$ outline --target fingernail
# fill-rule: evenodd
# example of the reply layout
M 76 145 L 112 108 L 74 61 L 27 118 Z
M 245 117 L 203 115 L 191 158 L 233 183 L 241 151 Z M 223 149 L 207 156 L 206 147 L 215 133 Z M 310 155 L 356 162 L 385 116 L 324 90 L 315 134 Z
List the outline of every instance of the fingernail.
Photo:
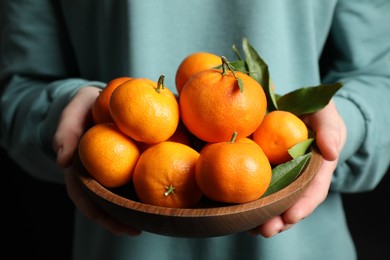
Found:
M 294 225 L 290 224 L 288 225 L 287 225 L 279 231 L 279 233 L 283 232 L 289 229 Z

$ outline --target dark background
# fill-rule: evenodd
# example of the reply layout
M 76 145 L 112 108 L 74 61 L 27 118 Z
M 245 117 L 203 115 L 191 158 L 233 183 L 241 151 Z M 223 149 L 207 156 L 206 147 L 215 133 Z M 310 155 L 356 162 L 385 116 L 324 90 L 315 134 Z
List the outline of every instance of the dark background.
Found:
M 2 242 L 3 255 L 11 255 L 13 259 L 27 258 L 32 259 L 54 259 L 58 260 L 65 259 L 70 259 L 72 237 L 73 205 L 66 195 L 66 191 L 64 186 L 39 181 L 26 174 L 8 158 L 5 152 L 0 150 L 2 173 L 3 202 L 6 206 L 3 210 L 3 231 L 2 238 L 6 243 Z M 344 195 L 344 200 L 351 231 L 357 247 L 360 260 L 390 260 L 390 212 L 390 174 L 387 174 L 376 190 L 369 192 Z

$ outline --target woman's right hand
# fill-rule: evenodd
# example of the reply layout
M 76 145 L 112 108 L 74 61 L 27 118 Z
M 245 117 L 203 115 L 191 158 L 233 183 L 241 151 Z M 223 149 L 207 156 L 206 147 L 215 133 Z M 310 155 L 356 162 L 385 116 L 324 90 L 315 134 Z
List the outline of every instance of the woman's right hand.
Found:
M 64 170 L 64 177 L 68 195 L 78 210 L 93 222 L 101 226 L 114 234 L 127 234 L 132 236 L 139 235 L 141 231 L 116 220 L 100 208 L 86 195 L 76 174 L 81 170 L 78 166 L 79 165 L 74 159 L 77 153 L 78 142 L 82 135 L 92 123 L 91 110 L 92 105 L 99 94 L 100 89 L 92 86 L 81 88 L 63 111 L 61 115 L 57 129 L 53 139 L 53 145 L 54 149 L 57 154 L 57 164 Z

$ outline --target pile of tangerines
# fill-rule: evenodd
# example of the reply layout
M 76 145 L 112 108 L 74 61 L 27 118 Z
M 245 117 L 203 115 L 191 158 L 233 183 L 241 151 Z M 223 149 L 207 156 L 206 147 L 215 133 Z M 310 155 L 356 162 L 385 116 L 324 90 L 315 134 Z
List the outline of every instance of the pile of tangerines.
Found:
M 204 196 L 211 200 L 227 203 L 245 203 L 258 199 L 265 193 L 271 182 L 273 167 L 292 160 L 288 150 L 296 144 L 308 139 L 308 128 L 299 117 L 287 111 L 279 110 L 268 111 L 266 95 L 260 83 L 246 73 L 236 70 L 225 57 L 205 52 L 197 52 L 189 55 L 181 62 L 176 72 L 176 88 L 179 95 L 175 95 L 164 84 L 164 75 L 157 80 L 142 78 L 121 77 L 110 80 L 97 98 L 92 109 L 94 125 L 85 132 L 79 143 L 79 157 L 87 172 L 101 184 L 108 188 L 115 188 L 131 183 L 140 201 L 151 205 L 188 208 L 195 207 Z

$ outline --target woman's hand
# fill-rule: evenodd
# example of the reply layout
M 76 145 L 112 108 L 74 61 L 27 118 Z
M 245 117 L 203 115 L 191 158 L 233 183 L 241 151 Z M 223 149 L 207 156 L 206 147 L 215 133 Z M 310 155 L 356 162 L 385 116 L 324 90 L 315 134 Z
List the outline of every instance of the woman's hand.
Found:
M 101 209 L 86 195 L 75 173 L 80 170 L 74 160 L 77 150 L 79 140 L 82 135 L 92 123 L 91 110 L 92 105 L 99 94 L 100 89 L 91 86 L 82 88 L 78 92 L 68 105 L 62 112 L 56 132 L 53 141 L 53 146 L 57 154 L 57 163 L 64 171 L 64 177 L 68 195 L 75 205 L 77 209 L 93 222 L 100 225 L 114 234 L 140 235 L 141 231 L 126 225 L 114 219 Z
M 296 203 L 282 214 L 273 218 L 261 225 L 247 232 L 252 235 L 261 235 L 268 238 L 288 229 L 292 226 L 308 216 L 326 199 L 329 189 L 333 173 L 337 165 L 340 152 L 344 145 L 346 138 L 346 127 L 342 119 L 337 110 L 332 100 L 328 105 L 321 110 L 313 114 L 304 116 L 303 119 L 309 128 L 311 128 L 316 134 L 316 143 L 324 159 L 318 172 L 309 186 Z

